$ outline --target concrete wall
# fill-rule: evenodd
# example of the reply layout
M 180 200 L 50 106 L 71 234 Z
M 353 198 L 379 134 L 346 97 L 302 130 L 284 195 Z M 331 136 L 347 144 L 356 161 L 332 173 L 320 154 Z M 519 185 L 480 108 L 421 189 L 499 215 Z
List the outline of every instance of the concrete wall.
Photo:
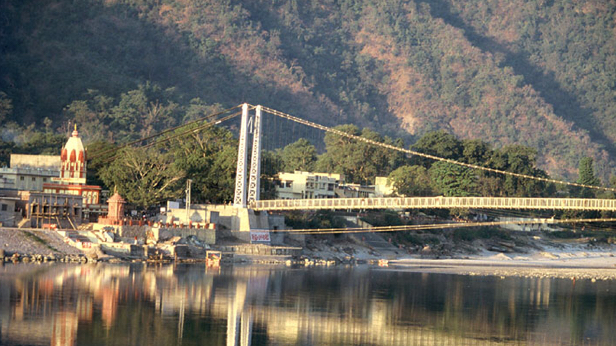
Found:
M 38 155 L 16 154 L 10 154 L 10 168 L 36 168 L 59 171 L 57 175 L 59 178 L 59 173 L 61 166 L 61 157 L 58 155 Z
M 100 249 L 104 252 L 108 254 L 119 256 L 123 256 L 144 257 L 146 253 L 145 247 L 143 246 L 131 244 L 121 243 L 115 243 L 105 242 L 100 244 Z
M 184 224 L 188 224 L 188 221 L 192 222 L 193 224 L 197 223 L 202 224 L 208 223 L 212 223 L 216 224 L 219 223 L 219 214 L 216 210 L 199 209 L 195 209 L 191 208 L 188 213 L 188 219 L 187 221 L 187 216 L 186 209 L 171 209 L 167 210 L 166 214 L 163 221 L 165 223 L 173 224 L 174 223 Z
M 184 238 L 190 236 L 194 236 L 201 242 L 210 245 L 214 245 L 216 242 L 216 230 L 214 229 L 183 228 L 160 228 L 152 227 L 152 231 L 154 239 L 163 240 L 178 236 Z
M 16 226 L 21 219 L 21 215 L 19 212 L 15 212 L 17 199 L 12 197 L 4 198 L 0 196 L 0 224 L 6 227 L 12 227 Z

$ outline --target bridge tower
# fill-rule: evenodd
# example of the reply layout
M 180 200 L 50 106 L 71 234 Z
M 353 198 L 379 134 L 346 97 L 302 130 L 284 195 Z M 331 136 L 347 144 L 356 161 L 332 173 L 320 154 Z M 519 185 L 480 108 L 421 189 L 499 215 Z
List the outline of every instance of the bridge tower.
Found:
M 234 207 L 239 208 L 243 208 L 247 207 L 246 186 L 248 162 L 248 143 L 249 121 L 249 113 L 248 104 L 242 104 L 242 112 L 238 150 L 238 157 L 235 186 L 234 201 Z M 253 123 L 253 141 L 248 190 L 248 202 L 259 200 L 260 190 L 261 149 L 261 121 L 262 107 L 257 105 Z
M 262 105 L 257 105 L 253 125 L 253 141 L 250 172 L 248 190 L 248 203 L 250 203 L 260 199 L 260 183 L 261 161 L 261 123 Z

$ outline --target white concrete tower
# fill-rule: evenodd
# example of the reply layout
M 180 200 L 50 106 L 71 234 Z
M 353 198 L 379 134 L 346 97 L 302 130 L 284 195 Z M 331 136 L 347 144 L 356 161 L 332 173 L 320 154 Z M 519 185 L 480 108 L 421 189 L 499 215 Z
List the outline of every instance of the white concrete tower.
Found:
M 261 124 L 262 106 L 256 106 L 256 112 L 254 120 L 253 137 L 253 141 L 250 170 L 248 190 L 248 204 L 260 199 L 260 183 L 261 161 Z
M 236 179 L 235 184 L 234 203 L 234 207 L 239 208 L 246 208 L 246 193 L 247 149 L 248 140 L 247 139 L 248 117 L 248 104 L 244 103 L 242 106 L 242 115 L 241 120 L 237 162 Z

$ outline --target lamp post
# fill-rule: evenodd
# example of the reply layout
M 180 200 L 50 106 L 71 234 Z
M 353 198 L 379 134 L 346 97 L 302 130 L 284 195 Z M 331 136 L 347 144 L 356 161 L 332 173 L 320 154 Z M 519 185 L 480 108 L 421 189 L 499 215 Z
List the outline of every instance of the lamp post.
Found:
M 192 179 L 187 179 L 186 196 L 186 220 L 187 224 L 190 224 L 189 216 L 190 214 L 191 194 L 191 187 Z

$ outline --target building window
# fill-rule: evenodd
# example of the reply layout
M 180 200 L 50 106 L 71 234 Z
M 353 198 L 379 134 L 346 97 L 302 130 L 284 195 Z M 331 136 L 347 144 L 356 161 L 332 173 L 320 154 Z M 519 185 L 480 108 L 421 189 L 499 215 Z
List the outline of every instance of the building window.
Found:
M 47 178 L 43 178 L 43 182 L 47 182 Z
M 24 179 L 24 178 L 22 175 L 20 178 L 20 181 L 23 181 Z
M 32 181 L 36 181 L 36 178 L 34 177 L 32 177 Z
M 8 207 L 8 205 L 6 204 L 1 204 L 1 210 L 3 211 L 7 211 Z

